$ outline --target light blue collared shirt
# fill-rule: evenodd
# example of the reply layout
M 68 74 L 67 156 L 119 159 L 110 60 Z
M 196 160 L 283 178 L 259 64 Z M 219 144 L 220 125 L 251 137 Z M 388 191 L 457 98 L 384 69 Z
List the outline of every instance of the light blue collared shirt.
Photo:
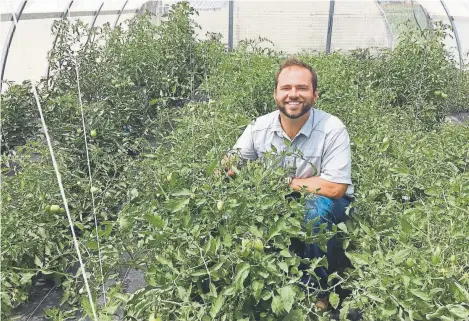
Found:
M 291 156 L 285 156 L 281 159 L 283 168 L 293 168 L 296 177 L 305 178 L 313 176 L 318 176 L 325 180 L 336 183 L 348 184 L 346 194 L 353 197 L 354 189 L 351 178 L 351 158 L 350 139 L 345 126 L 337 117 L 320 110 L 312 108 L 308 119 L 293 140 L 289 138 L 283 130 L 280 121 L 280 114 L 278 110 L 259 117 L 248 125 L 233 147 L 232 152 L 238 152 L 241 158 L 249 160 L 264 160 L 264 154 L 272 151 L 273 145 L 279 155 L 283 151 L 292 152 Z

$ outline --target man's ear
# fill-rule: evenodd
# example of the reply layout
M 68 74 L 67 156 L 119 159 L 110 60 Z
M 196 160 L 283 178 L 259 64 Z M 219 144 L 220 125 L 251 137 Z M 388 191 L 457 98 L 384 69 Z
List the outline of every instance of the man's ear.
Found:
M 319 97 L 318 92 L 317 88 L 313 95 L 314 101 L 315 103 L 317 101 Z

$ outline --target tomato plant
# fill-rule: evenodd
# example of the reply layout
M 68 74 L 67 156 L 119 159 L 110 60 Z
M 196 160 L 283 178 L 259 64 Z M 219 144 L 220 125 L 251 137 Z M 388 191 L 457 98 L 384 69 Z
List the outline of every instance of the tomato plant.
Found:
M 276 109 L 272 99 L 275 72 L 285 55 L 262 47 L 266 40 L 244 40 L 236 50 L 228 53 L 219 34 L 202 41 L 195 38 L 194 10 L 186 3 L 175 5 L 166 22 L 155 26 L 147 16 L 136 17 L 115 30 L 107 26 L 90 29 L 81 22 L 60 21 L 52 29 L 58 36 L 57 45 L 51 53 L 51 76 L 37 85 L 74 226 L 70 227 L 41 128 L 30 83 L 11 86 L 2 96 L 2 265 L 2 317 L 11 317 L 39 278 L 51 280 L 64 291 L 61 307 L 46 310 L 47 317 L 57 320 L 74 314 L 76 309 L 89 316 L 91 307 L 85 296 L 82 274 L 71 272 L 77 261 L 71 238 L 71 227 L 79 239 L 92 289 L 102 319 L 121 312 L 132 320 L 321 320 L 330 316 L 331 311 L 318 312 L 314 305 L 319 289 L 303 285 L 307 272 L 315 279 L 314 267 L 334 268 L 337 264 L 322 258 L 312 260 L 301 258 L 291 247 L 295 241 L 320 244 L 323 248 L 330 237 L 339 236 L 353 267 L 343 267 L 332 273 L 328 285 L 330 303 L 343 320 L 351 310 L 359 311 L 366 320 L 428 320 L 437 319 L 466 320 L 469 316 L 469 258 L 467 249 L 469 194 L 469 131 L 467 125 L 454 126 L 440 122 L 444 114 L 469 105 L 469 74 L 457 70 L 441 43 L 446 28 L 431 30 L 407 29 L 395 50 L 356 50 L 350 53 L 315 54 L 301 53 L 300 57 L 314 66 L 319 76 L 319 108 L 340 117 L 349 129 L 353 154 L 353 180 L 356 187 L 356 201 L 350 207 L 351 221 L 314 235 L 303 222 L 304 194 L 294 201 L 284 198 L 291 190 L 284 184 L 284 170 L 235 159 L 228 165 L 221 161 L 253 118 Z M 121 267 L 133 267 L 145 274 L 145 286 L 129 294 L 118 274 Z M 75 66 L 79 71 L 83 106 L 78 103 L 78 92 Z M 102 305 L 102 281 L 107 282 L 107 306 Z M 87 46 L 80 45 L 80 34 L 92 34 Z M 85 135 L 91 136 L 86 154 Z M 279 151 L 266 157 L 282 157 Z M 71 44 L 78 45 L 79 50 L 73 52 Z

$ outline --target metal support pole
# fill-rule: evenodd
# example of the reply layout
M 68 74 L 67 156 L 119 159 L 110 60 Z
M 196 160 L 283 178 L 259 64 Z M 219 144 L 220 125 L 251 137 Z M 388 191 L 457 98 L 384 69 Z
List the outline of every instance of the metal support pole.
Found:
M 229 16 L 228 35 L 228 48 L 230 52 L 233 50 L 233 14 L 234 2 L 235 1 L 231 0 L 229 2 Z
M 117 25 L 122 13 L 124 10 L 128 2 L 128 0 L 126 0 L 124 4 L 119 12 L 119 13 L 114 24 L 113 28 L 115 28 Z
M 327 37 L 326 46 L 326 53 L 329 54 L 331 50 L 331 41 L 333 25 L 333 20 L 335 5 L 335 0 L 330 0 L 329 18 L 328 23 Z
M 4 74 L 9 51 L 12 41 L 14 35 L 16 30 L 16 26 L 20 19 L 24 9 L 27 3 L 27 0 L 23 0 L 23 1 L 24 2 L 20 3 L 18 13 L 16 13 L 12 14 L 10 29 L 8 33 L 5 45 L 3 49 L 1 60 L 1 65 L 0 86 L 0 93 L 1 91 L 3 86 Z
M 62 14 L 61 18 L 62 20 L 66 18 L 74 1 L 75 0 L 71 0 L 66 7 Z M 49 86 L 50 68 L 50 55 L 49 58 L 47 62 L 46 77 L 47 81 L 47 85 Z M 49 54 L 52 53 L 55 48 L 58 38 L 58 33 L 57 33 L 54 39 L 52 49 Z
M 377 0 L 375 0 L 376 5 L 379 9 L 382 17 L 386 25 L 386 27 L 388 35 L 388 41 L 391 49 L 394 49 L 394 34 L 393 34 L 391 26 L 387 18 L 386 14 L 383 9 L 379 1 Z
M 416 20 L 417 25 L 422 29 L 429 28 L 429 29 L 433 29 L 433 27 L 431 19 L 427 11 L 418 1 L 412 0 L 413 15 L 415 20 Z M 415 11 L 415 8 L 417 5 L 420 11 L 422 11 L 425 17 L 426 23 L 426 25 L 422 27 L 418 21 Z
M 454 22 L 454 17 L 450 14 L 448 9 L 446 5 L 444 0 L 440 0 L 441 3 L 444 8 L 447 15 L 449 19 L 455 36 L 458 52 L 460 64 L 460 68 L 462 71 L 464 64 L 463 65 L 462 51 L 458 34 L 456 26 Z
M 104 1 L 103 1 L 98 9 L 95 13 L 93 20 L 91 24 L 90 28 L 91 30 L 94 26 L 98 16 L 101 11 L 102 8 L 104 4 Z
M 104 0 L 99 7 L 97 11 L 96 11 L 91 24 L 89 28 L 90 29 L 90 33 L 89 34 L 86 42 L 84 48 L 87 48 L 91 35 L 91 28 L 92 30 L 96 22 L 98 16 L 101 11 L 102 8 L 104 4 Z

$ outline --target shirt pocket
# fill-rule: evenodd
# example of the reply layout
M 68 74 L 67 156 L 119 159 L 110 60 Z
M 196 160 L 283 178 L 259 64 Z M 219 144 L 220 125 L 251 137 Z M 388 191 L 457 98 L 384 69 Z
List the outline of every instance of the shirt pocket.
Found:
M 322 156 L 322 149 L 315 149 L 313 150 L 308 150 L 304 152 L 302 158 L 298 157 L 296 161 L 297 171 L 297 176 L 300 177 L 305 178 L 313 176 L 319 176 L 321 172 Z
M 257 143 L 255 148 L 258 155 L 258 157 L 264 157 L 265 154 L 279 154 L 282 148 L 278 146 L 275 146 L 272 142 L 270 139 L 264 142 L 259 142 Z M 273 145 L 275 149 L 271 149 Z M 276 150 L 276 152 L 273 151 Z

